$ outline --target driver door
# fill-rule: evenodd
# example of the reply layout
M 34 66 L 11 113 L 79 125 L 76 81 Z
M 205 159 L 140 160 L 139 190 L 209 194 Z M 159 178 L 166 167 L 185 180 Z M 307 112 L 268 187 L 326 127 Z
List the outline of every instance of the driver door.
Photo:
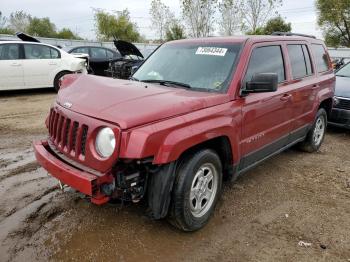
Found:
M 242 143 L 241 147 L 243 159 L 240 165 L 240 170 L 243 170 L 256 164 L 260 161 L 287 145 L 292 124 L 291 96 L 287 84 L 287 76 L 286 72 L 282 46 L 278 43 L 274 44 L 253 46 L 250 59 L 243 82 L 244 86 L 252 77 L 255 73 L 277 73 L 279 83 L 277 91 L 273 92 L 259 93 L 251 93 L 242 98 Z

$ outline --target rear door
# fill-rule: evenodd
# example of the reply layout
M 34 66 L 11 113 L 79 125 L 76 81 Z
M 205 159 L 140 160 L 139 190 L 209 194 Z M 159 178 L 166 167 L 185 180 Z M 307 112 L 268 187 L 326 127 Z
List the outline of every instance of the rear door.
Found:
M 292 89 L 291 93 L 292 95 L 293 127 L 292 125 L 291 142 L 292 142 L 305 136 L 308 130 L 309 126 L 313 121 L 314 113 L 314 105 L 315 97 L 318 91 L 319 87 L 311 59 L 310 46 L 305 42 L 290 42 L 285 46 L 288 54 L 290 71 L 290 79 L 289 84 Z
M 242 143 L 241 147 L 243 159 L 240 165 L 240 171 L 255 164 L 287 145 L 291 128 L 291 121 L 292 115 L 289 89 L 287 85 L 287 77 L 286 73 L 283 49 L 281 44 L 277 43 L 266 43 L 253 46 L 249 62 L 242 85 L 244 86 L 251 78 L 256 73 L 277 73 L 279 82 L 278 90 L 274 92 L 260 93 L 253 93 L 241 98 L 243 103 L 242 110 Z
M 20 89 L 24 88 L 23 67 L 23 63 L 22 56 L 19 44 L 13 43 L 7 43 L 3 44 L 0 44 L 0 90 Z
M 25 59 L 23 63 L 24 73 L 24 80 L 26 88 L 30 88 L 53 87 L 53 79 L 60 67 L 61 62 L 60 55 L 59 51 L 51 47 L 45 45 L 33 44 L 23 44 L 24 50 Z

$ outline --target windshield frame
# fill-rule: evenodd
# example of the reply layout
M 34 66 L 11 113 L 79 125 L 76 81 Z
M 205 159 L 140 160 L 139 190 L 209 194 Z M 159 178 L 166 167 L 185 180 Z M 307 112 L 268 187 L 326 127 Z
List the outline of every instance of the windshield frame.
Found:
M 229 73 L 226 78 L 221 88 L 217 89 L 211 88 L 199 87 L 191 86 L 191 88 L 186 88 L 186 90 L 193 91 L 205 92 L 214 93 L 227 93 L 230 87 L 239 62 L 240 60 L 243 49 L 244 49 L 245 41 L 223 41 L 217 40 L 214 38 L 207 41 L 192 41 L 184 40 L 186 41 L 181 40 L 173 41 L 164 43 L 160 45 L 149 55 L 137 69 L 130 78 L 130 79 L 134 78 L 135 81 L 143 82 L 143 80 L 138 79 L 134 77 L 136 73 L 147 61 L 151 57 L 158 51 L 158 49 L 166 45 L 198 45 L 199 48 L 201 45 L 218 44 L 225 44 L 228 46 L 233 45 L 237 45 L 239 49 L 236 55 L 235 60 L 232 64 L 230 68 Z M 168 87 L 177 88 L 184 88 L 180 86 L 173 85 Z

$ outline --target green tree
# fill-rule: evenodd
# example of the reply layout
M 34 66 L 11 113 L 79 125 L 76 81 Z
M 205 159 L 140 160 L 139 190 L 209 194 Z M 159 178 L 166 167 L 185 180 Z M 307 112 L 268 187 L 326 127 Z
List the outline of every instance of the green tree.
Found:
M 140 35 L 135 24 L 130 21 L 130 16 L 128 10 L 126 9 L 120 12 L 116 12 L 112 14 L 104 11 L 100 9 L 95 9 L 95 23 L 97 36 L 99 40 L 106 41 L 116 39 L 133 42 L 138 42 Z
M 49 18 L 39 18 L 35 17 L 30 20 L 30 23 L 27 30 L 27 33 L 34 36 L 45 37 L 55 37 L 56 35 L 56 28 L 54 24 L 52 23 L 51 22 Z
M 166 40 L 169 41 L 181 39 L 187 38 L 185 36 L 184 28 L 183 27 L 177 19 L 173 19 L 169 24 L 166 31 Z
M 26 32 L 30 23 L 31 19 L 32 19 L 30 15 L 21 10 L 21 11 L 12 12 L 8 20 L 8 28 L 15 32 Z
M 269 35 L 273 33 L 274 32 L 291 32 L 292 30 L 291 23 L 289 23 L 285 22 L 283 18 L 280 16 L 276 16 L 278 17 L 273 18 L 268 21 L 263 29 L 265 35 Z
M 323 31 L 325 39 L 327 45 L 336 47 L 339 46 L 343 46 L 350 47 L 350 0 L 316 0 L 316 7 L 318 11 L 318 23 Z
M 0 28 L 0 34 L 5 34 L 12 35 L 16 33 L 12 30 L 6 27 L 2 28 Z
M 64 28 L 57 32 L 57 33 L 55 37 L 57 38 L 64 39 L 74 39 L 81 40 L 82 38 L 75 34 L 69 29 L 68 28 Z

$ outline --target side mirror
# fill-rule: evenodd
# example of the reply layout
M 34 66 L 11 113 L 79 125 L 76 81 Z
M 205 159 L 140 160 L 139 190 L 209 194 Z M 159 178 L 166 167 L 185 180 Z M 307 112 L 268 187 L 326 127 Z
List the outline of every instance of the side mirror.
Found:
M 277 90 L 278 84 L 278 75 L 275 73 L 258 73 L 253 75 L 252 79 L 246 83 L 246 87 L 242 90 L 242 94 L 252 93 L 269 92 L 274 92 Z

